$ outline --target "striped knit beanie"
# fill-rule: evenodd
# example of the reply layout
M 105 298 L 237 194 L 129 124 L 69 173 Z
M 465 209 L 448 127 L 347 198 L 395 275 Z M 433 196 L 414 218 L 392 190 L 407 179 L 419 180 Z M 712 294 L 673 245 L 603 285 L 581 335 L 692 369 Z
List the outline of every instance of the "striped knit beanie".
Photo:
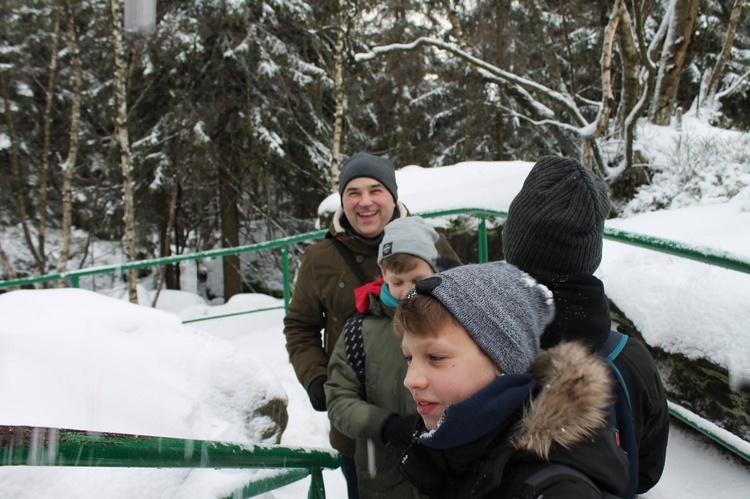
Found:
M 521 190 L 511 203 L 503 231 L 503 250 L 506 261 L 538 278 L 578 274 L 593 274 L 601 262 L 602 253 L 604 222 L 611 208 L 607 187 L 602 180 L 575 160 L 562 157 L 549 156 L 540 158 L 530 172 Z
M 463 265 L 434 275 L 417 282 L 411 292 L 431 296 L 441 302 L 463 327 L 484 353 L 488 355 L 505 374 L 527 373 L 538 352 L 540 336 L 554 315 L 554 304 L 552 295 L 547 288 L 516 267 L 505 262 L 491 262 L 483 264 Z

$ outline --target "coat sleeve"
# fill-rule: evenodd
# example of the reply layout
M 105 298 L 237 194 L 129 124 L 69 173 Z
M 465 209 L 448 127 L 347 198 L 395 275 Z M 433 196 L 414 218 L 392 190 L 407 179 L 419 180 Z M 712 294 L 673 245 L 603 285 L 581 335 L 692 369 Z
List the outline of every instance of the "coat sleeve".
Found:
M 327 375 L 327 359 L 323 343 L 322 332 L 325 327 L 325 318 L 323 304 L 315 291 L 316 279 L 308 248 L 303 256 L 294 290 L 293 296 L 284 319 L 284 334 L 286 338 L 286 347 L 289 355 L 290 361 L 301 384 L 307 389 L 312 381 L 318 377 Z
M 335 346 L 329 363 L 328 374 L 328 380 L 325 385 L 328 413 L 331 424 L 343 434 L 355 439 L 371 439 L 381 443 L 380 432 L 384 423 L 393 413 L 366 401 L 366 392 L 355 371 L 347 361 L 344 341 L 347 328 L 353 321 L 348 321 Z

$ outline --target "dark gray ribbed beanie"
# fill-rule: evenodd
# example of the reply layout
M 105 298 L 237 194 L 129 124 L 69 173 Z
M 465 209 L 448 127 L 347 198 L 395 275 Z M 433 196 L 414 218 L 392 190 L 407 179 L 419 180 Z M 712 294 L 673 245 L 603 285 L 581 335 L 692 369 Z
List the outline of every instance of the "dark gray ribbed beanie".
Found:
M 539 339 L 547 324 L 552 320 L 554 313 L 554 304 L 551 292 L 518 268 L 505 262 L 486 263 L 460 266 L 426 278 L 416 283 L 412 291 L 421 294 L 432 296 L 442 303 L 463 327 L 478 345 L 505 374 L 520 374 L 528 371 L 539 350 Z
M 366 177 L 373 178 L 379 181 L 391 194 L 396 203 L 398 200 L 398 191 L 394 167 L 389 159 L 363 152 L 359 152 L 351 157 L 342 165 L 339 177 L 339 191 L 340 197 L 342 197 L 346 186 L 353 178 Z
M 581 165 L 578 161 L 563 157 L 549 156 L 540 158 L 530 172 L 521 190 L 511 203 L 503 231 L 503 250 L 506 261 L 537 277 L 550 277 L 583 273 L 592 275 L 601 262 L 604 222 L 611 208 L 607 187 L 601 179 Z

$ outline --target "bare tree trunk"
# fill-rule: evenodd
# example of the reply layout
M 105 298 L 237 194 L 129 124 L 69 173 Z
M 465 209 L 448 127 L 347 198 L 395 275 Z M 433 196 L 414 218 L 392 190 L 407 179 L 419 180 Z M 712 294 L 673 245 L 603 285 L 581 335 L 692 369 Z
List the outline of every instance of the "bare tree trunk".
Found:
M 68 156 L 63 164 L 62 233 L 62 245 L 58 262 L 58 272 L 65 272 L 67 268 L 67 263 L 69 256 L 71 243 L 72 209 L 72 183 L 73 171 L 76 161 L 79 145 L 80 117 L 80 109 L 82 78 L 82 73 L 79 48 L 75 31 L 74 16 L 70 0 L 66 0 L 67 26 L 67 33 L 70 53 L 72 58 L 74 83 L 71 113 L 71 124 Z M 63 281 L 58 281 L 58 286 L 63 287 Z
M 123 195 L 124 209 L 124 241 L 127 261 L 132 262 L 136 260 L 135 243 L 134 206 L 131 173 L 132 168 L 127 123 L 127 105 L 125 64 L 123 50 L 123 34 L 121 5 L 119 0 L 111 0 L 111 6 L 113 17 L 113 31 L 115 58 L 115 94 L 117 102 L 117 117 L 116 121 L 117 131 L 116 137 L 120 150 L 120 161 L 122 170 L 124 191 Z M 138 303 L 136 274 L 134 270 L 129 270 L 127 274 L 129 298 L 132 303 Z
M 335 78 L 336 106 L 334 124 L 332 150 L 331 177 L 331 192 L 337 192 L 338 188 L 340 168 L 340 152 L 342 136 L 344 109 L 344 103 L 345 95 L 343 85 L 343 59 L 345 30 L 344 29 L 346 0 L 339 0 L 337 39 L 335 50 Z
M 178 175 L 175 175 L 173 181 L 174 181 L 170 199 L 168 221 L 165 233 L 165 238 L 162 243 L 164 248 L 163 256 L 169 256 L 170 250 L 170 234 L 175 222 L 177 199 L 180 181 L 179 180 Z M 157 302 L 164 283 L 167 266 L 163 264 L 159 276 L 159 280 L 152 303 L 152 307 L 156 307 Z
M 547 30 L 547 24 L 542 18 L 541 14 L 543 7 L 539 5 L 538 0 L 533 0 L 527 3 L 533 20 L 541 37 L 543 51 L 547 65 L 547 69 L 549 72 L 550 81 L 553 82 L 553 88 L 559 92 L 567 95 L 569 92 L 561 73 L 553 47 L 555 46 L 550 37 Z
M 713 68 L 710 73 L 708 82 L 704 89 L 702 100 L 711 103 L 714 99 L 718 89 L 721 79 L 722 72 L 725 64 L 729 57 L 740 19 L 743 6 L 744 6 L 744 0 L 736 0 L 730 16 L 730 20 L 725 39 L 722 51 Z
M 49 67 L 49 78 L 45 98 L 45 109 L 43 127 L 43 136 L 44 138 L 40 179 L 39 233 L 38 236 L 38 243 L 39 253 L 42 258 L 46 269 L 46 259 L 45 244 L 46 234 L 47 190 L 49 170 L 49 164 L 51 133 L 51 113 L 53 102 L 57 63 L 57 56 L 59 43 L 60 23 L 60 9 L 54 7 L 54 22 L 52 46 Z
M 669 25 L 659 64 L 654 97 L 649 114 L 650 122 L 659 125 L 668 125 L 675 109 L 680 80 L 695 24 L 700 0 L 672 0 L 668 13 L 669 19 Z
M 5 272 L 8 280 L 16 279 L 17 276 L 2 246 L 0 241 L 0 260 L 2 261 Z
M 239 211 L 238 206 L 239 186 L 234 164 L 222 165 L 219 169 L 221 224 L 221 248 L 239 247 Z M 240 256 L 236 254 L 223 256 L 223 274 L 225 303 L 234 295 L 241 293 L 242 289 L 241 264 Z
M 0 89 L 4 101 L 6 120 L 10 137 L 11 147 L 11 176 L 15 191 L 20 221 L 23 231 L 26 243 L 32 255 L 41 274 L 45 274 L 45 265 L 37 249 L 34 245 L 29 227 L 28 218 L 25 207 L 25 201 L 23 193 L 18 156 L 18 152 L 17 139 L 10 101 L 2 67 L 0 65 Z

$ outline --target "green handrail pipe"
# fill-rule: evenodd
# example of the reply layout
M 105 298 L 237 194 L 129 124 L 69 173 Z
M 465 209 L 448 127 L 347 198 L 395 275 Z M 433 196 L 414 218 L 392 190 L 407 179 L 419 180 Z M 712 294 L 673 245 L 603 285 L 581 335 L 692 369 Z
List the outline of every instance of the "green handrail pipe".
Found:
M 670 415 L 700 433 L 721 445 L 746 461 L 750 462 L 750 453 L 742 449 L 703 425 L 699 423 L 698 417 L 691 419 L 689 411 L 668 400 L 668 408 Z
M 288 251 L 289 245 L 325 237 L 325 229 L 265 242 L 231 248 L 224 248 L 114 265 L 103 266 L 31 277 L 0 281 L 0 288 L 17 287 L 43 282 L 65 279 L 70 280 L 73 286 L 77 288 L 80 277 L 108 273 L 120 273 L 134 269 L 173 264 L 183 261 L 215 258 L 248 252 L 280 248 L 282 252 L 282 264 L 285 305 L 288 305 L 291 295 L 289 274 Z M 744 256 L 705 247 L 692 246 L 679 242 L 605 227 L 604 238 L 627 244 L 638 246 L 750 274 L 750 259 Z M 454 209 L 429 211 L 418 213 L 421 217 L 430 218 L 460 215 L 472 215 L 481 217 L 478 232 L 479 263 L 487 262 L 487 238 L 486 217 L 490 216 L 502 219 L 508 216 L 506 212 L 479 208 L 460 208 Z
M 242 489 L 242 497 L 249 497 L 282 487 L 311 475 L 311 482 L 308 498 L 325 498 L 325 493 L 322 469 L 334 469 L 340 467 L 340 455 L 334 450 L 295 448 L 270 445 L 244 445 L 215 441 L 196 440 L 116 433 L 102 433 L 46 427 L 12 426 L 0 426 L 0 466 L 67 466 L 90 467 L 175 468 L 221 468 L 262 469 L 277 468 L 286 470 L 271 476 L 265 476 L 251 482 Z
M 718 250 L 707 247 L 690 245 L 677 241 L 629 232 L 605 227 L 604 237 L 615 241 L 685 258 L 736 271 L 750 273 L 750 258 L 726 251 Z
M 340 467 L 340 457 L 335 450 L 293 448 L 271 445 L 242 445 L 217 441 L 199 440 L 115 433 L 105 433 L 42 427 L 14 426 L 0 426 L 0 465 L 112 467 L 165 468 L 327 468 L 334 469 Z

